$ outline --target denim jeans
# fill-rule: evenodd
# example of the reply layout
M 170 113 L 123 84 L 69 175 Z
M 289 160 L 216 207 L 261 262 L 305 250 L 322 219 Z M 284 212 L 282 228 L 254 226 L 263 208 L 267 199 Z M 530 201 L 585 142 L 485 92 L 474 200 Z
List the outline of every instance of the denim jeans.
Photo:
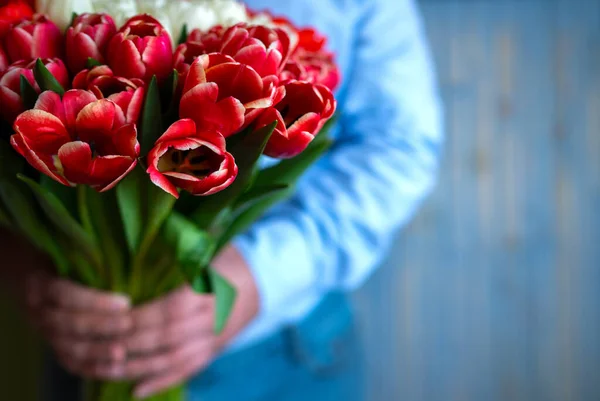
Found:
M 345 295 L 337 293 L 328 295 L 305 320 L 295 326 L 286 328 L 259 343 L 216 360 L 209 368 L 188 383 L 188 401 L 304 401 L 308 400 L 325 401 L 364 401 L 363 383 L 364 379 L 360 343 L 354 325 L 354 321 L 349 302 Z

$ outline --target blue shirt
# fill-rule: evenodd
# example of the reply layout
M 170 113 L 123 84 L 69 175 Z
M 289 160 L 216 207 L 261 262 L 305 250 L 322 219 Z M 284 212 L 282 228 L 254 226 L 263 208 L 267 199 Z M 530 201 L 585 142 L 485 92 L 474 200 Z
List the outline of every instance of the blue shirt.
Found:
M 336 53 L 343 77 L 342 85 L 336 94 L 340 119 L 334 133 L 336 141 L 331 150 L 304 175 L 291 199 L 275 207 L 246 233 L 236 238 L 235 243 L 252 269 L 261 297 L 261 309 L 258 317 L 234 341 L 231 350 L 256 341 L 286 325 L 302 319 L 329 290 L 336 289 L 353 289 L 366 279 L 385 254 L 398 228 L 409 220 L 434 183 L 442 140 L 441 115 L 433 68 L 418 10 L 412 0 L 249 0 L 248 5 L 256 10 L 268 9 L 277 14 L 286 16 L 300 26 L 313 25 L 328 36 L 330 48 Z

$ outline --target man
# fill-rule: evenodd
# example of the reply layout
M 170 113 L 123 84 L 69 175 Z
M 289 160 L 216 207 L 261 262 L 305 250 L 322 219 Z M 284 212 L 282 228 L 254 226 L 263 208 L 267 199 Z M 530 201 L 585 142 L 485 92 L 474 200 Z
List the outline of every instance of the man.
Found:
M 28 281 L 29 304 L 62 365 L 79 376 L 137 381 L 135 394 L 143 398 L 187 379 L 190 401 L 235 400 L 361 400 L 361 366 L 350 308 L 343 292 L 358 287 L 381 260 L 397 228 L 406 223 L 433 184 L 441 142 L 440 115 L 432 68 L 419 17 L 412 0 L 298 0 L 290 1 L 256 0 L 247 2 L 252 9 L 266 9 L 287 16 L 299 26 L 314 25 L 329 37 L 329 46 L 336 52 L 343 78 L 338 96 L 340 119 L 335 132 L 336 144 L 303 178 L 294 197 L 274 209 L 218 257 L 214 267 L 235 284 L 239 294 L 229 323 L 223 335 L 216 337 L 212 329 L 214 300 L 185 288 L 147 305 L 133 308 L 125 297 L 97 292 L 46 276 L 32 275 Z

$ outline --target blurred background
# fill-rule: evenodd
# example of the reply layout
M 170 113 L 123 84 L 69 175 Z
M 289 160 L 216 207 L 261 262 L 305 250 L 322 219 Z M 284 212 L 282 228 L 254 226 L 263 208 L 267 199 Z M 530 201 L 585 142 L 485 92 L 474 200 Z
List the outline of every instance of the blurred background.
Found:
M 421 6 L 438 71 L 447 121 L 447 142 L 437 188 L 410 226 L 401 232 L 386 263 L 355 297 L 363 324 L 369 367 L 369 401 L 566 401 L 600 401 L 600 0 L 422 0 Z M 4 342 L 0 344 L 0 359 L 17 348 L 19 358 L 0 364 L 4 395 L 14 389 L 14 397 L 2 401 L 30 401 L 38 391 L 36 371 L 31 364 L 40 348 L 23 329 L 19 337 L 26 346 Z M 1 315 L 19 332 L 17 315 Z
M 386 263 L 357 295 L 369 357 L 369 401 L 536 400 L 600 400 L 600 0 L 492 0 L 486 1 L 422 0 L 421 5 L 440 80 L 446 115 L 447 141 L 438 185 L 412 224 L 401 233 Z

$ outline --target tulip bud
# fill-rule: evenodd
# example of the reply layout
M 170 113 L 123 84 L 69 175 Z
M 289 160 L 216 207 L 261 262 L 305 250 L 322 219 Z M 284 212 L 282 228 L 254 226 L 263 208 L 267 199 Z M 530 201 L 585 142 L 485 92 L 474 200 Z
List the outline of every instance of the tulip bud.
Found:
M 158 21 L 149 15 L 139 15 L 128 20 L 110 42 L 107 55 L 108 63 L 116 75 L 128 78 L 140 78 L 148 82 L 155 74 L 159 80 L 164 78 L 172 71 L 173 61 L 172 47 L 170 36 Z
M 86 68 L 88 58 L 92 58 L 104 64 L 104 56 L 109 42 L 116 33 L 116 27 L 112 18 L 107 14 L 82 14 L 76 17 L 71 27 L 69 27 L 66 33 L 66 56 L 68 66 L 71 72 L 76 73 Z
M 41 94 L 33 110 L 26 111 L 19 115 L 13 125 L 15 132 L 11 137 L 11 145 L 36 169 L 64 185 L 85 184 L 101 192 L 111 189 L 136 166 L 140 151 L 135 124 L 126 124 L 115 103 L 105 99 L 98 100 L 91 92 L 83 90 L 68 90 L 62 97 L 51 91 L 46 91 Z
M 106 99 L 110 100 L 117 105 L 124 116 L 126 123 L 136 123 L 140 114 L 144 96 L 144 83 L 141 79 L 134 78 L 130 80 L 125 78 L 115 76 L 109 66 L 99 66 L 89 70 L 84 70 L 77 74 L 73 81 L 73 88 L 78 89 L 86 89 L 90 91 L 99 99 Z
M 47 58 L 60 57 L 62 53 L 62 36 L 60 31 L 57 26 L 44 15 L 36 14 L 32 19 L 22 21 L 11 27 L 5 35 L 4 42 L 10 61 L 13 62 L 23 60 L 27 61 L 38 58 Z
M 268 156 L 280 158 L 287 158 L 295 156 L 303 151 L 319 132 L 327 120 L 333 116 L 336 106 L 336 102 L 330 90 L 322 85 L 314 85 L 308 82 L 292 81 L 285 85 L 286 96 L 275 106 L 264 111 L 255 122 L 257 130 L 277 120 L 277 126 L 268 142 L 264 152 Z
M 36 61 L 29 62 L 21 61 L 11 64 L 0 79 L 0 104 L 2 104 L 2 108 L 0 108 L 0 117 L 12 124 L 17 115 L 24 111 L 24 107 L 21 97 L 20 83 L 21 75 L 25 77 L 36 91 L 40 93 L 41 91 L 34 78 L 33 71 Z M 52 59 L 43 59 L 42 61 L 48 70 L 66 90 L 69 85 L 69 79 L 67 70 L 62 61 L 57 58 Z
M 7 2 L 0 2 L 0 4 L 6 4 L 0 7 L 0 40 L 2 39 L 13 23 L 17 23 L 23 19 L 27 19 L 31 18 L 33 14 L 33 10 L 29 4 L 22 0 L 10 0 Z

